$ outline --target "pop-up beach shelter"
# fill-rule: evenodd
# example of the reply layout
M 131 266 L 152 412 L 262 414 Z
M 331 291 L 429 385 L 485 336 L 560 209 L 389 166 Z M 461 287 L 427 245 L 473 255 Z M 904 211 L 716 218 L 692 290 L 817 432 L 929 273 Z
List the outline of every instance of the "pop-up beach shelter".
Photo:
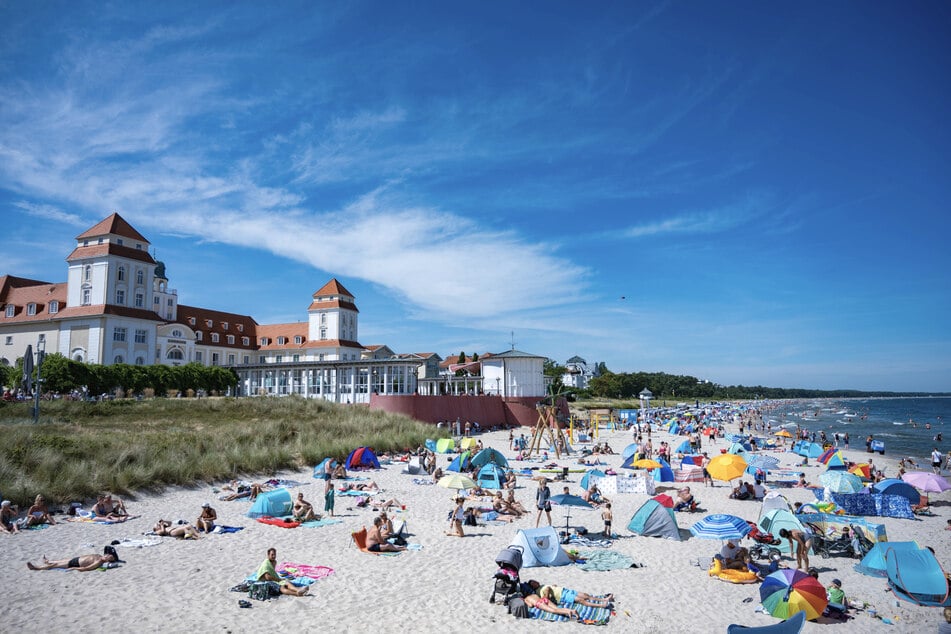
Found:
M 791 507 L 786 497 L 779 493 L 774 491 L 770 491 L 765 496 L 762 502 L 760 513 L 760 517 L 765 516 L 769 511 L 779 509 L 787 511 L 791 511 Z
M 652 470 L 654 480 L 658 482 L 675 482 L 675 476 L 672 469 L 667 461 L 657 456 L 657 462 L 661 463 L 661 468 Z
M 685 454 L 691 451 L 691 448 L 689 440 L 685 440 L 676 448 L 675 453 Z
M 379 461 L 371 449 L 367 447 L 359 447 L 351 452 L 345 463 L 346 469 L 380 469 Z
M 741 443 L 735 442 L 728 448 L 728 453 L 738 455 L 744 456 L 747 454 L 747 450 Z
M 486 448 L 476 453 L 471 462 L 472 466 L 480 468 L 488 464 L 494 464 L 503 467 L 508 467 L 508 461 L 501 452 L 493 448 Z
M 456 456 L 456 457 L 447 468 L 448 471 L 453 471 L 458 472 L 469 471 L 471 468 L 471 461 L 472 457 L 470 452 L 466 451 Z
M 787 553 L 791 552 L 789 546 L 788 540 L 780 538 L 779 531 L 784 528 L 790 530 L 803 530 L 803 525 L 795 515 L 788 510 L 780 509 L 773 509 L 764 514 L 758 522 L 758 526 L 761 531 L 770 533 L 774 538 L 781 539 L 781 543 L 774 546 L 782 552 Z
M 520 546 L 523 551 L 523 568 L 533 567 L 556 566 L 568 565 L 570 561 L 566 553 L 561 547 L 557 533 L 552 526 L 539 528 L 518 530 L 510 546 Z
M 886 548 L 885 560 L 888 583 L 896 597 L 923 606 L 937 607 L 950 605 L 948 582 L 943 570 L 932 552 L 926 548 L 917 550 Z
M 856 571 L 869 576 L 882 577 L 887 577 L 885 558 L 887 549 L 891 548 L 900 551 L 915 551 L 920 549 L 916 542 L 876 542 L 859 563 L 853 566 Z
M 246 515 L 251 518 L 270 517 L 284 517 L 292 514 L 293 510 L 293 505 L 290 492 L 285 488 L 279 488 L 271 491 L 259 493 Z
M 603 471 L 597 469 L 593 469 L 586 472 L 582 477 L 580 482 L 580 486 L 583 490 L 587 491 L 590 487 L 592 477 L 594 479 L 606 477 Z
M 818 444 L 807 441 L 799 441 L 794 445 L 793 452 L 801 456 L 816 459 L 823 453 L 822 447 Z
M 333 462 L 333 458 L 326 458 L 314 467 L 313 476 L 314 478 L 323 479 L 324 475 L 326 472 L 326 466 L 328 462 Z
M 681 537 L 672 508 L 667 508 L 654 499 L 649 499 L 634 513 L 628 525 L 628 530 L 638 535 L 645 536 L 663 537 L 680 541 Z
M 625 447 L 621 453 L 622 459 L 626 460 L 637 453 L 640 444 L 635 442 L 630 444 Z
M 425 445 L 428 450 L 437 453 L 450 453 L 454 448 L 454 440 L 451 438 L 442 438 L 438 439 L 428 439 L 425 441 Z
M 505 480 L 505 472 L 499 465 L 492 463 L 488 463 L 483 466 L 478 473 L 476 480 L 480 487 L 487 489 L 499 490 L 503 488 Z

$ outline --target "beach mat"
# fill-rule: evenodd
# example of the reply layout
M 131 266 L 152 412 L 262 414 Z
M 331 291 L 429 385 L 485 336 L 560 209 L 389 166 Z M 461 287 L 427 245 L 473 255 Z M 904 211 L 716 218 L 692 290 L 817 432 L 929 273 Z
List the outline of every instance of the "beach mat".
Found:
M 334 518 L 325 518 L 327 519 L 314 520 L 301 523 L 300 527 L 309 528 L 315 528 L 342 523 L 342 520 Z
M 291 562 L 283 562 L 275 569 L 279 573 L 286 574 L 294 577 L 295 579 L 305 577 L 315 581 L 322 579 L 334 574 L 334 569 L 326 566 L 316 566 Z
M 611 616 L 611 612 L 610 608 L 585 606 L 577 603 L 570 606 L 566 605 L 561 605 L 558 607 L 564 607 L 576 610 L 579 615 L 579 621 L 583 623 L 601 625 L 607 624 Z M 571 620 L 568 616 L 558 615 L 543 611 L 536 607 L 529 608 L 529 614 L 532 619 L 554 622 L 562 622 Z
M 244 527 L 239 527 L 220 525 L 216 525 L 212 532 L 218 534 L 226 534 L 235 533 L 240 531 L 244 529 Z
M 617 570 L 631 568 L 635 562 L 631 557 L 614 551 L 601 550 L 583 553 L 579 556 L 586 561 L 578 566 L 585 571 L 602 571 Z

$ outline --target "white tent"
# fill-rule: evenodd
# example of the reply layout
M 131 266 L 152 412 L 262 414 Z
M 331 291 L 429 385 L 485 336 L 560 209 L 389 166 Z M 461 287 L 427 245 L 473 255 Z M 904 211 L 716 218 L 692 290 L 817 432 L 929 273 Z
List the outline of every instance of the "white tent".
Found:
M 558 535 L 552 526 L 539 528 L 518 530 L 510 546 L 520 546 L 523 551 L 523 568 L 532 567 L 569 565 L 570 561 L 567 554 L 561 547 Z

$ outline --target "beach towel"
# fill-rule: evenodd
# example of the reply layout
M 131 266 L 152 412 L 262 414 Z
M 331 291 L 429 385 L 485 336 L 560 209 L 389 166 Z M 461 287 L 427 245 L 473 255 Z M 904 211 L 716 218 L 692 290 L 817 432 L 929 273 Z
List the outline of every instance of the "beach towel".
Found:
M 334 518 L 324 518 L 326 519 L 314 520 L 301 523 L 301 527 L 308 528 L 315 528 L 342 523 L 342 520 Z
M 160 539 L 124 539 L 117 542 L 113 542 L 113 545 L 130 548 L 139 548 L 156 546 L 164 542 Z
M 216 525 L 212 532 L 213 533 L 222 534 L 226 534 L 235 533 L 241 531 L 245 527 L 237 527 L 221 525 Z
M 569 545 L 605 548 L 613 546 L 613 541 L 606 539 L 602 539 L 598 540 L 592 539 L 578 535 L 573 535 L 569 537 Z
M 418 478 L 414 478 L 413 483 L 417 485 L 434 485 L 435 483 L 430 479 Z
M 285 574 L 295 578 L 302 577 L 306 577 L 316 581 L 334 574 L 334 569 L 326 566 L 316 566 L 291 562 L 282 562 L 276 569 L 277 573 Z
M 558 606 L 576 610 L 579 616 L 579 622 L 584 623 L 598 625 L 604 625 L 608 623 L 612 611 L 608 608 L 585 606 L 578 603 L 570 605 L 564 605 Z M 558 622 L 566 621 L 570 620 L 568 616 L 558 615 L 543 611 L 536 607 L 529 608 L 529 614 L 531 618 L 545 621 Z
M 588 571 L 604 571 L 625 569 L 633 567 L 635 563 L 631 557 L 614 551 L 602 551 L 592 551 L 580 554 L 580 557 L 586 561 L 578 566 L 583 570 Z
M 278 526 L 284 528 L 294 528 L 300 526 L 299 522 L 292 521 L 285 519 L 268 516 L 257 518 L 257 522 Z
M 371 491 L 351 490 L 346 491 L 337 491 L 336 495 L 343 496 L 352 496 L 356 497 L 363 496 L 371 496 L 376 495 L 380 491 Z
M 82 516 L 78 515 L 79 511 L 78 509 L 76 517 L 65 518 L 67 522 L 81 522 L 105 525 L 109 525 L 123 523 L 126 521 L 140 517 L 139 515 L 130 515 L 124 516 L 120 519 L 110 519 L 91 516 L 91 512 L 89 516 L 84 515 Z

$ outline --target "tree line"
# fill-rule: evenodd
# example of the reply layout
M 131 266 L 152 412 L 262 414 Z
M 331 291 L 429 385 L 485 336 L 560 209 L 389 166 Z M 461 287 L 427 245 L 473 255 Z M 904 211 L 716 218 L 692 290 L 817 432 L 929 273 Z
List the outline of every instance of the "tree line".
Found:
M 123 364 L 108 365 L 88 364 L 71 360 L 58 352 L 45 355 L 40 371 L 42 382 L 41 393 L 68 394 L 77 390 L 84 391 L 90 395 L 115 394 L 120 390 L 128 394 L 139 394 L 151 389 L 155 395 L 163 396 L 171 392 L 205 391 L 222 393 L 237 385 L 238 377 L 232 369 L 215 366 L 204 366 L 195 362 L 179 366 L 154 365 L 146 366 Z M 23 372 L 23 361 L 21 357 L 15 365 L 2 368 L 2 384 L 16 388 L 22 384 Z M 35 386 L 37 373 L 35 368 L 32 377 Z

